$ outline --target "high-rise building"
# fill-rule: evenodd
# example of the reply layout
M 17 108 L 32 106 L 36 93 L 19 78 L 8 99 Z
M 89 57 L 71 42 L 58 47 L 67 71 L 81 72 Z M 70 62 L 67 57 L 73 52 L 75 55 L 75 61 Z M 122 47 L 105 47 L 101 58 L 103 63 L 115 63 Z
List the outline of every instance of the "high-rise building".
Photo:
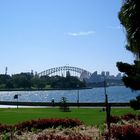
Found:
M 121 79 L 122 78 L 121 73 L 118 73 L 116 76 L 117 79 Z
M 98 74 L 96 70 L 92 75 L 97 76 Z
M 105 71 L 102 71 L 101 74 L 101 76 L 105 76 Z
M 109 71 L 106 72 L 106 77 L 109 77 L 110 75 Z

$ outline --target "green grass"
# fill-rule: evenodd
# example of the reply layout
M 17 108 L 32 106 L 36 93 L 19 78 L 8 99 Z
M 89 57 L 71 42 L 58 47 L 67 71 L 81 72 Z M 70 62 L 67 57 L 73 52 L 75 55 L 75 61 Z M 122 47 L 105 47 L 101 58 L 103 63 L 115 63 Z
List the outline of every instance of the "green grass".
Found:
M 103 109 L 99 108 L 70 108 L 71 112 L 62 112 L 57 108 L 18 108 L 20 109 L 12 108 L 14 109 L 7 108 L 9 109 L 4 108 L 0 108 L 0 123 L 3 124 L 16 124 L 16 123 L 28 120 L 42 118 L 74 118 L 79 119 L 85 123 L 85 124 L 90 125 L 99 125 L 103 124 L 104 121 L 105 123 L 105 112 L 100 111 Z M 120 115 L 128 113 L 134 113 L 138 114 L 140 112 L 136 111 L 135 111 L 130 108 L 119 108 L 121 109 L 116 108 L 112 108 L 112 115 Z

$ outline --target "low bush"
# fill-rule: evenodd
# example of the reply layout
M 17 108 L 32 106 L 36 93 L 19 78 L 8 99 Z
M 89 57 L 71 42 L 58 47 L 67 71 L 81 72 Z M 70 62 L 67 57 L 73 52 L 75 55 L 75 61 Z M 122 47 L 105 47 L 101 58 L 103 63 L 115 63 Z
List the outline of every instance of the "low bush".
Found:
M 138 119 L 137 115 L 131 113 L 127 113 L 129 114 L 126 114 L 122 116 L 121 117 L 122 120 L 128 121 L 134 119 Z
M 12 126 L 4 125 L 0 124 L 0 132 L 9 132 L 12 128 Z
M 113 139 L 120 140 L 134 140 L 132 139 L 136 140 L 140 140 L 140 126 L 126 125 L 115 125 L 111 127 L 111 136 Z
M 82 136 L 84 135 L 79 134 L 71 136 L 67 136 L 59 135 L 49 134 L 51 135 L 44 135 L 38 136 L 37 140 L 92 140 L 92 138 L 87 136 Z
M 23 122 L 12 126 L 4 125 L 0 125 L 0 132 L 5 132 L 3 131 L 7 132 L 13 130 L 26 130 L 30 131 L 33 129 L 31 128 L 42 129 L 49 128 L 54 127 L 54 128 L 59 126 L 64 127 L 73 127 L 78 126 L 82 124 L 82 122 L 76 119 L 40 119 L 36 120 L 32 120 Z
M 24 129 L 31 130 L 31 128 L 43 129 L 48 128 L 54 127 L 54 128 L 59 126 L 66 127 L 72 127 L 77 126 L 82 124 L 79 120 L 73 119 L 37 119 L 39 120 L 34 120 L 28 121 L 21 123 L 18 124 L 14 126 L 15 128 L 19 130 Z
M 117 140 L 132 140 L 132 139 L 136 140 L 140 140 L 140 125 L 138 123 L 140 119 L 140 115 L 137 115 L 131 113 L 127 114 L 120 116 L 111 116 L 110 118 L 110 122 L 113 123 L 115 123 L 111 125 L 111 129 L 110 130 L 111 138 Z M 109 133 L 108 130 L 105 134 L 105 137 L 107 138 L 109 137 Z M 124 123 L 125 121 L 127 123 Z M 123 123 L 121 123 L 122 121 Z M 124 119 L 124 122 L 123 121 Z
M 111 116 L 110 119 L 110 123 L 116 123 L 120 121 L 121 119 L 121 117 L 117 116 Z
M 110 118 L 110 122 L 113 123 L 117 123 L 122 120 L 128 121 L 133 119 L 136 120 L 140 120 L 140 115 L 136 115 L 131 113 L 126 114 L 121 116 L 111 116 Z

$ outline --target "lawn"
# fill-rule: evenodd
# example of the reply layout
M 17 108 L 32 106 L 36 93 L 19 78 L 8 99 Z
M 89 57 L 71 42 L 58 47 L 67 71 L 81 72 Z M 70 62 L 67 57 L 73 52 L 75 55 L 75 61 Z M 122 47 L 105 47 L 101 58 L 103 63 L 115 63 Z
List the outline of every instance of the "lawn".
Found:
M 74 118 L 79 119 L 85 123 L 85 124 L 90 125 L 99 125 L 105 122 L 105 112 L 103 112 L 101 108 L 73 108 L 69 109 L 72 111 L 68 112 L 63 112 L 58 109 L 60 108 L 17 108 L 19 109 L 13 108 L 0 108 L 0 123 L 3 124 L 15 124 L 19 122 L 21 122 L 27 120 L 42 118 Z M 120 115 L 128 113 L 133 113 L 137 114 L 140 112 L 134 110 L 130 108 L 112 108 L 111 114 L 114 115 Z

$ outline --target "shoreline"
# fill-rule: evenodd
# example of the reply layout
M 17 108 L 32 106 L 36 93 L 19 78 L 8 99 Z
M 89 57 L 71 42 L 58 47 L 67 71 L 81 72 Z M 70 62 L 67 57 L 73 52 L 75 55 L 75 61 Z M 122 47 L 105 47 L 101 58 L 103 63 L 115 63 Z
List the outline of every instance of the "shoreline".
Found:
M 61 106 L 61 102 L 57 102 L 53 103 L 49 102 L 24 102 L 14 101 L 16 102 L 12 101 L 0 101 L 0 105 L 4 105 L 17 106 L 35 106 L 33 107 L 37 106 L 44 107 L 49 107 L 47 106 L 52 107 L 57 107 Z M 67 102 L 67 106 L 72 107 L 78 106 L 79 107 L 104 107 L 105 105 L 105 103 L 103 102 L 96 102 L 98 103 L 94 102 L 88 102 L 90 103 L 86 102 L 82 102 L 78 103 L 74 102 L 75 103 L 71 102 Z M 127 106 L 130 106 L 130 103 L 120 102 L 116 103 L 118 102 L 114 103 L 116 102 L 112 102 L 108 103 L 112 106 L 110 107 L 116 107 L 125 106 L 123 107 Z
M 43 91 L 56 90 L 80 90 L 89 89 L 93 89 L 91 88 L 52 88 L 48 89 L 0 89 L 0 93 L 2 91 Z
M 100 88 L 104 88 L 104 86 L 98 86 L 96 87 L 92 87 L 78 88 L 55 88 L 41 89 L 0 89 L 0 92 L 5 91 L 48 91 L 53 90 L 51 91 L 55 90 L 53 91 L 58 90 L 82 90 L 89 89 Z M 121 87 L 125 85 L 112 85 L 110 86 L 106 86 L 109 87 L 114 87 L 118 86 Z

